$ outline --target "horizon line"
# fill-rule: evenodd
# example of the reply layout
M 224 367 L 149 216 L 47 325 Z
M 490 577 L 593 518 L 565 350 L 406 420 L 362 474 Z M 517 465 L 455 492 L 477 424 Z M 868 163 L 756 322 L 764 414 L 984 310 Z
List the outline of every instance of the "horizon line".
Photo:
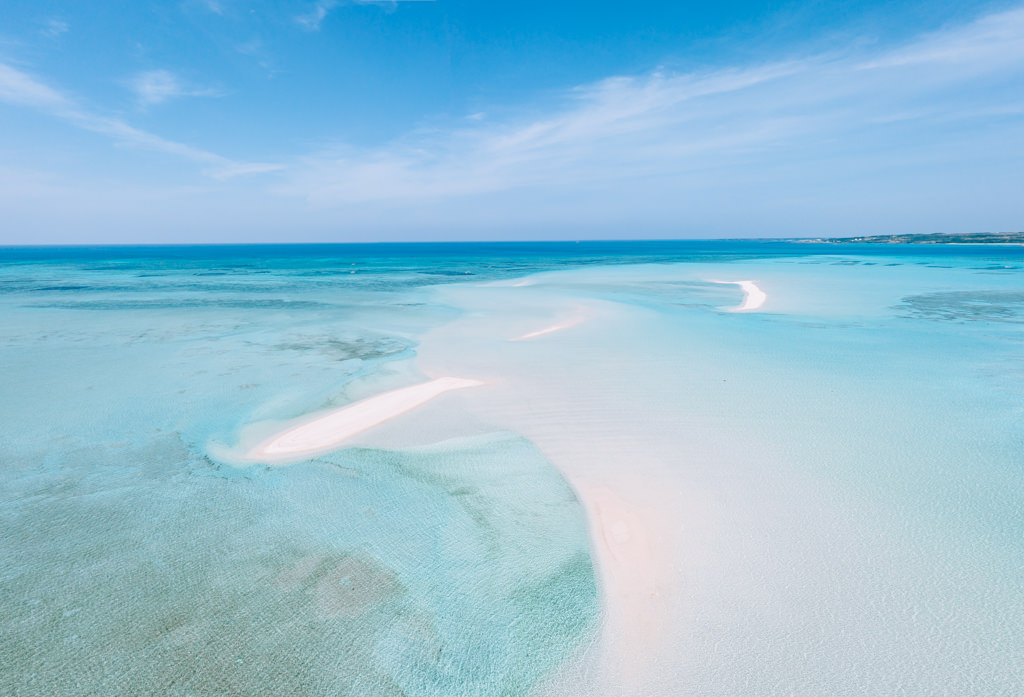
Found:
M 830 242 L 848 240 L 878 239 L 911 236 L 1004 235 L 1024 235 L 1024 231 L 977 231 L 973 232 L 899 233 L 842 237 L 740 237 L 692 238 L 650 238 L 628 239 L 620 238 L 598 239 L 545 239 L 451 240 L 405 240 L 308 242 L 202 242 L 186 243 L 182 242 L 112 243 L 76 243 L 0 244 L 0 249 L 123 248 L 182 248 L 205 247 L 285 247 L 404 245 L 424 245 L 495 244 L 510 245 L 543 244 L 641 243 L 718 242 Z

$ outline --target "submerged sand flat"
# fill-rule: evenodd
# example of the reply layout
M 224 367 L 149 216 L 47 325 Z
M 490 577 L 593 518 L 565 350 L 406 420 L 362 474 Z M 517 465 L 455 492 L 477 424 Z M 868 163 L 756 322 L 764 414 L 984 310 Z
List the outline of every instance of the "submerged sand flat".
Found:
M 562 471 L 585 506 L 602 594 L 604 624 L 578 684 L 555 694 L 591 695 L 776 694 L 842 694 L 840 674 L 846 671 L 871 693 L 895 690 L 901 679 L 886 668 L 894 658 L 920 673 L 937 651 L 953 658 L 963 637 L 958 630 L 924 627 L 892 606 L 884 613 L 865 616 L 855 604 L 844 604 L 829 591 L 838 576 L 849 579 L 843 592 L 858 593 L 866 568 L 879 591 L 914 604 L 956 598 L 926 567 L 905 568 L 906 579 L 886 573 L 886 553 L 873 548 L 883 515 L 810 502 L 843 498 L 830 482 L 813 479 L 825 456 L 832 467 L 862 468 L 865 457 L 883 461 L 888 447 L 907 438 L 916 407 L 892 404 L 882 413 L 865 408 L 854 413 L 830 396 L 837 390 L 866 405 L 891 392 L 885 381 L 863 383 L 863 357 L 844 353 L 849 365 L 822 374 L 806 368 L 814 350 L 835 350 L 830 336 L 803 330 L 808 346 L 793 345 L 789 358 L 753 358 L 779 337 L 769 331 L 758 337 L 742 316 L 701 317 L 698 311 L 676 311 L 670 295 L 661 307 L 606 302 L 618 282 L 631 289 L 642 278 L 655 290 L 675 282 L 671 271 L 564 272 L 565 291 L 549 275 L 542 289 L 489 288 L 490 299 L 456 286 L 442 291 L 443 302 L 473 310 L 484 305 L 501 309 L 502 318 L 468 315 L 425 336 L 418 363 L 425 369 L 501 376 L 490 390 L 467 394 L 466 406 L 500 426 L 525 435 Z M 596 299 L 584 306 L 588 321 L 572 332 L 547 332 L 544 344 L 502 342 L 493 328 L 539 312 L 579 306 L 580 284 L 593 282 Z M 734 281 L 746 294 L 738 314 L 763 308 L 768 296 L 754 281 Z M 808 434 L 821 433 L 834 418 L 846 421 L 826 448 Z M 936 689 L 952 676 L 936 671 L 927 680 Z M 934 443 L 908 458 L 936 457 Z M 825 603 L 824 617 L 804 608 Z M 848 291 L 841 285 L 832 290 L 838 300 Z M 785 393 L 774 387 L 780 380 L 789 385 Z M 792 313 L 811 311 L 792 304 Z M 816 656 L 801 663 L 796 655 Z
M 467 369 L 498 373 L 502 380 L 485 394 L 472 395 L 468 403 L 497 425 L 527 435 L 566 476 L 587 511 L 592 549 L 602 591 L 603 622 L 601 634 L 586 660 L 591 667 L 585 685 L 574 686 L 579 695 L 665 694 L 672 680 L 656 668 L 679 648 L 672 640 L 671 626 L 682 619 L 673 613 L 680 594 L 672 570 L 679 562 L 668 539 L 685 549 L 692 544 L 674 531 L 695 512 L 690 492 L 678 492 L 666 487 L 665 454 L 657 443 L 667 434 L 624 385 L 630 374 L 594 358 L 602 353 L 599 346 L 618 331 L 634 334 L 633 310 L 597 302 L 585 310 L 590 322 L 571 334 L 558 331 L 558 325 L 544 333 L 548 342 L 565 337 L 543 354 L 506 347 L 488 324 L 465 319 L 428 335 L 421 346 L 421 366 L 447 369 L 464 361 Z M 514 291 L 495 289 L 492 302 L 507 309 L 509 321 L 533 311 L 532 301 L 517 299 Z M 445 302 L 457 302 L 462 289 L 446 290 Z
M 823 509 L 808 517 L 807 490 L 826 498 L 837 494 L 805 477 L 793 463 L 817 462 L 804 428 L 835 410 L 819 382 L 793 380 L 788 398 L 780 403 L 771 387 L 778 371 L 804 370 L 801 362 L 785 368 L 750 359 L 761 347 L 740 315 L 726 324 L 709 311 L 705 325 L 677 312 L 671 295 L 646 306 L 609 301 L 610 289 L 621 282 L 634 293 L 638 277 L 655 289 L 677 282 L 664 270 L 622 270 L 570 272 L 517 284 L 439 287 L 437 302 L 463 310 L 462 317 L 426 333 L 418 348 L 417 367 L 426 374 L 488 376 L 489 389 L 468 391 L 459 404 L 442 407 L 439 417 L 453 423 L 467 418 L 525 436 L 562 472 L 585 509 L 592 553 L 601 590 L 601 632 L 576 660 L 552 677 L 550 694 L 592 696 L 679 695 L 681 680 L 706 692 L 723 679 L 725 693 L 740 694 L 746 671 L 774 670 L 833 694 L 835 682 L 812 663 L 800 667 L 787 662 L 806 638 L 799 636 L 800 613 L 771 618 L 771 607 L 809 604 L 837 572 L 858 579 L 857 562 L 832 558 L 834 545 L 849 546 L 852 561 L 864 556 L 878 521 L 868 518 L 849 528 L 849 520 Z M 922 662 L 935 647 L 908 650 L 901 637 L 916 635 L 912 625 L 891 630 L 894 616 L 868 623 L 849 636 L 849 628 L 865 621 L 848 606 L 810 632 L 834 651 L 853 656 L 868 636 L 891 635 L 877 654 L 851 658 L 850 671 L 901 652 L 905 663 Z M 852 425 L 835 437 L 836 447 L 857 463 L 864 433 L 880 432 L 875 418 L 846 417 Z M 768 297 L 755 281 L 715 281 L 740 286 L 746 297 L 733 311 L 743 314 L 764 307 Z M 750 614 L 728 620 L 727 628 L 709 632 L 706 617 L 727 617 L 738 596 Z M 567 318 L 508 340 L 506 326 L 527 326 L 551 314 Z M 422 391 L 399 399 L 414 430 Z M 302 440 L 323 448 L 332 422 L 319 419 L 316 435 Z M 762 632 L 781 633 L 788 639 L 767 645 L 748 639 Z M 890 678 L 883 672 L 863 680 L 881 690 Z M 781 441 L 797 455 L 781 457 L 767 444 Z M 593 283 L 595 297 L 581 301 L 581 284 Z M 909 416 L 888 414 L 890 431 Z M 368 442 L 384 447 L 395 432 L 390 432 Z M 765 534 L 772 535 L 772 559 L 767 557 Z M 368 418 L 367 429 L 384 421 Z M 729 665 L 745 666 L 732 674 Z
M 0 301 L 10 339 L 0 342 L 8 379 L 2 382 L 0 593 L 0 693 L 21 695 L 254 694 L 595 697 L 936 695 L 986 697 L 1018 692 L 1024 621 L 1019 416 L 1022 405 L 1020 260 L 947 257 L 806 255 L 795 246 L 779 258 L 594 266 L 509 277 L 498 260 L 435 262 L 444 275 L 423 274 L 422 260 L 357 280 L 320 257 L 250 277 L 250 261 L 231 262 L 234 278 L 132 263 L 3 271 L 18 281 Z M 80 287 L 99 277 L 114 290 L 75 301 L 33 279 L 69 275 Z M 470 269 L 475 281 L 431 285 Z M 367 397 L 325 412 L 342 395 Z M 745 297 L 708 279 L 730 279 Z

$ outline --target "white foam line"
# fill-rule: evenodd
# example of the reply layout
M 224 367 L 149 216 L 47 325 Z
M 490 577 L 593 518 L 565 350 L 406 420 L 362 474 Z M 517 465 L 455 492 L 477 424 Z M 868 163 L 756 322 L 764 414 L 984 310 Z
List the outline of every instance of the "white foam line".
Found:
M 738 306 L 730 310 L 737 312 L 756 310 L 763 306 L 767 299 L 767 294 L 758 287 L 754 281 L 748 280 L 742 281 L 710 281 L 714 283 L 739 285 L 745 294 L 743 302 Z
M 584 321 L 584 317 L 575 317 L 533 332 L 528 333 L 508 340 L 511 341 L 522 341 L 531 339 L 548 334 L 566 329 L 580 324 Z
M 443 377 L 384 393 L 329 412 L 306 422 L 289 428 L 266 440 L 248 452 L 246 460 L 269 460 L 290 459 L 304 455 L 324 452 L 338 446 L 350 438 L 389 420 L 414 409 L 448 391 L 483 385 L 483 381 L 453 377 Z

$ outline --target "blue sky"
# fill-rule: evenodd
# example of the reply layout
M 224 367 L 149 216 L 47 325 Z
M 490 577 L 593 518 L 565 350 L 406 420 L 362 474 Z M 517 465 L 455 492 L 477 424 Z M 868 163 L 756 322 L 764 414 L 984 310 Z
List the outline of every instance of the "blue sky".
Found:
M 0 9 L 0 244 L 732 237 L 778 237 L 1024 229 L 1024 5 L 1019 2 L 807 2 L 629 3 L 420 0 L 390 2 L 214 0 L 90 2 L 7 0 Z

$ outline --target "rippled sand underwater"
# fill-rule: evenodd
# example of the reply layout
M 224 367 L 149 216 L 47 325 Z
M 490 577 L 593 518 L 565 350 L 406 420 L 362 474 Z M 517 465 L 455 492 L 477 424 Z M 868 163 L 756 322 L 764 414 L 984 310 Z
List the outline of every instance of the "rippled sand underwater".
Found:
M 301 248 L 0 252 L 0 675 L 2 695 L 597 695 L 1018 694 L 1024 687 L 1024 512 L 1024 253 L 1011 249 L 930 250 L 694 243 L 681 245 Z M 272 424 L 457 370 L 490 385 L 441 398 L 330 453 L 286 467 L 234 464 L 218 456 L 254 424 Z M 628 550 L 642 537 L 651 562 L 634 597 L 616 596 L 596 548 L 593 493 L 606 490 L 635 514 Z M 735 313 L 741 289 L 711 281 L 755 279 L 769 299 L 759 312 Z M 562 324 L 565 328 L 518 342 L 507 341 Z

